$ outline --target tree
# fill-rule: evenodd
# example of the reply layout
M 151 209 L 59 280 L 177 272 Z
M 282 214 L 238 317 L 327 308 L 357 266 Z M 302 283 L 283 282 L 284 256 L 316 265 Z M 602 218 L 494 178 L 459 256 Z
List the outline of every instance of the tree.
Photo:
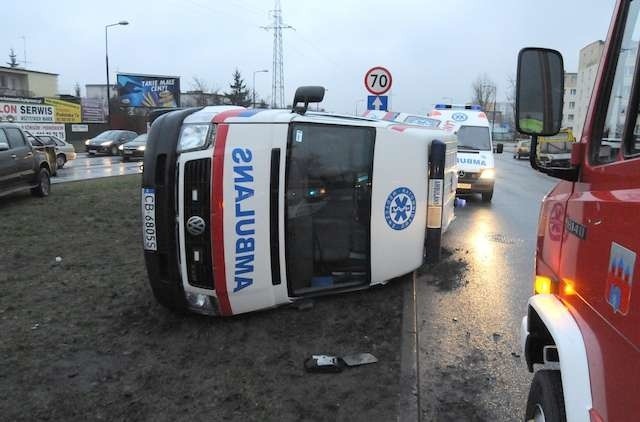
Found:
M 486 111 L 490 108 L 492 109 L 495 101 L 496 89 L 496 84 L 491 80 L 487 74 L 483 74 L 478 76 L 472 85 L 472 103 L 475 104 L 480 105 L 482 109 Z
M 194 76 L 192 83 L 192 89 L 198 94 L 196 98 L 196 106 L 207 106 L 207 95 L 209 88 L 206 82 L 202 79 Z
M 19 64 L 17 60 L 17 56 L 13 48 L 10 49 L 9 57 L 10 61 L 6 63 L 12 68 L 15 68 L 19 66 Z
M 238 69 L 236 69 L 233 74 L 233 81 L 230 85 L 231 92 L 224 93 L 225 95 L 230 101 L 232 105 L 237 105 L 246 107 L 251 104 L 251 99 L 250 90 L 248 90 L 244 81 Z
M 509 108 L 509 114 L 506 119 L 512 130 L 515 132 L 516 112 L 516 80 L 514 76 L 510 75 L 507 79 L 507 89 L 506 98 Z

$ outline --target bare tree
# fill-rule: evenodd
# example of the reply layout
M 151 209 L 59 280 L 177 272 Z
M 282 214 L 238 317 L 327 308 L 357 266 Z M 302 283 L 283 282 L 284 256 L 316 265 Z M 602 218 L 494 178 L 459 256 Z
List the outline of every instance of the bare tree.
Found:
M 203 106 L 207 105 L 207 93 L 209 92 L 209 88 L 205 80 L 201 78 L 194 76 L 191 85 L 192 89 L 198 94 L 196 98 L 196 106 Z
M 472 84 L 472 103 L 475 104 L 480 105 L 482 109 L 486 111 L 490 108 L 492 109 L 495 101 L 496 89 L 496 84 L 489 77 L 486 73 L 485 74 L 479 75 Z
M 509 115 L 505 118 L 515 133 L 516 109 L 516 79 L 514 75 L 509 75 L 507 78 L 507 85 L 506 100 L 508 104 L 509 110 Z

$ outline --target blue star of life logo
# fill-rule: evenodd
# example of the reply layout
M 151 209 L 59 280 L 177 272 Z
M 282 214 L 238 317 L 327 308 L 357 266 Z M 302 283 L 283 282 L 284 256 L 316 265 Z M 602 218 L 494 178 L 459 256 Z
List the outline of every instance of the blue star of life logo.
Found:
M 402 230 L 409 226 L 415 217 L 416 209 L 416 201 L 415 196 L 409 188 L 403 187 L 399 187 L 392 191 L 387 198 L 385 205 L 385 220 L 390 227 L 395 230 Z
M 463 113 L 456 113 L 452 114 L 452 120 L 459 122 L 466 121 L 467 119 L 467 115 Z

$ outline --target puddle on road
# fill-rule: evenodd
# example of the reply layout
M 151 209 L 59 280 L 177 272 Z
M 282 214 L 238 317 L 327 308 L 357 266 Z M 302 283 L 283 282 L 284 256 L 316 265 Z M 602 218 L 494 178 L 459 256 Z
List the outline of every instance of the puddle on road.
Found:
M 436 263 L 425 263 L 417 270 L 417 274 L 420 280 L 425 280 L 427 284 L 436 286 L 440 291 L 451 291 L 464 286 L 468 283 L 466 276 L 466 271 L 469 265 L 465 259 L 458 256 L 451 251 L 443 248 L 440 262 Z M 455 252 L 462 252 L 456 248 Z

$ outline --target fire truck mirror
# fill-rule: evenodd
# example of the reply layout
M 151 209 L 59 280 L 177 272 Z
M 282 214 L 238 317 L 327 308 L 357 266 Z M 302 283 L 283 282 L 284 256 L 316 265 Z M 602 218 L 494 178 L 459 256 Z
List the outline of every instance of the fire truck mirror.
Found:
M 516 124 L 519 132 L 534 136 L 550 136 L 558 133 L 561 127 L 564 89 L 564 72 L 562 55 L 558 51 L 540 48 L 526 48 L 520 51 L 518 58 L 516 97 Z

